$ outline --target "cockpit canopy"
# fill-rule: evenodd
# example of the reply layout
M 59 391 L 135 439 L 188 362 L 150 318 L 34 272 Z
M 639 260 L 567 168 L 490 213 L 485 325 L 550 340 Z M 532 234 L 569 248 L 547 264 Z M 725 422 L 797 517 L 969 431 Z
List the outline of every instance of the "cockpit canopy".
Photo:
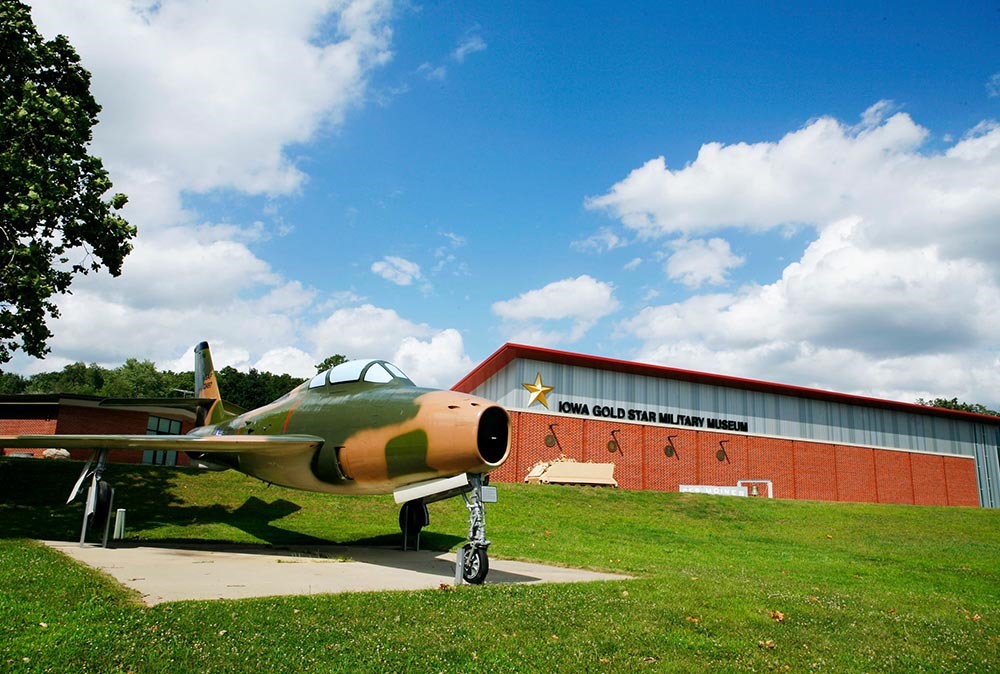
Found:
M 369 360 L 363 359 L 347 361 L 317 375 L 309 382 L 309 388 L 316 388 L 328 385 L 357 382 L 362 382 L 378 384 L 386 384 L 393 383 L 397 385 L 414 386 L 413 382 L 396 366 L 383 360 Z

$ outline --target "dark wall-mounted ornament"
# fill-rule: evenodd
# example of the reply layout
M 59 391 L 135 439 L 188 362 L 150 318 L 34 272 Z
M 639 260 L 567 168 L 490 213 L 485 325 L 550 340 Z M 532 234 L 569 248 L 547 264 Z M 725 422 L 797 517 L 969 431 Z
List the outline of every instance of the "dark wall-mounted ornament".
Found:
M 612 439 L 607 443 L 607 447 L 608 451 L 612 453 L 617 452 L 621 452 L 621 448 L 620 443 L 617 437 L 617 433 L 619 433 L 619 428 L 611 431 Z
M 555 426 L 558 424 L 550 424 L 548 427 L 550 432 L 544 438 L 544 444 L 550 448 L 558 446 L 560 450 L 562 449 L 558 439 L 555 433 Z
M 729 460 L 724 443 L 730 442 L 730 440 L 719 440 L 720 448 L 716 453 L 716 457 L 719 462 L 729 462 Z
M 670 457 L 676 457 L 679 461 L 679 456 L 673 442 L 674 438 L 679 437 L 676 435 L 672 435 L 667 437 L 667 443 L 664 448 L 664 452 L 665 456 Z

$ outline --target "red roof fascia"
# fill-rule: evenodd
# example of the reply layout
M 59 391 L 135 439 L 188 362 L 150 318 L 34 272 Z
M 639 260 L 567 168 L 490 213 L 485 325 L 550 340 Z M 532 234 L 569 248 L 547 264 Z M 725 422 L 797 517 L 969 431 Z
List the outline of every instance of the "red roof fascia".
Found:
M 469 393 L 517 358 L 533 359 L 551 363 L 611 371 L 754 391 L 908 412 L 960 418 L 1000 425 L 1000 418 L 982 414 L 830 391 L 676 368 L 569 352 L 507 342 L 453 386 L 452 390 Z

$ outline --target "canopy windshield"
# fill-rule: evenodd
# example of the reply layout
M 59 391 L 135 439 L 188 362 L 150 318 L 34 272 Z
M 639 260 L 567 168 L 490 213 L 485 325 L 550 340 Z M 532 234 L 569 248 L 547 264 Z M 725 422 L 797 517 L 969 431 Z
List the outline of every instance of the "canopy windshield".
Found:
M 394 383 L 413 386 L 413 382 L 396 366 L 385 361 L 377 360 L 352 360 L 340 364 L 315 376 L 311 381 L 309 387 L 316 388 L 321 386 L 363 381 L 370 383 L 383 384 Z

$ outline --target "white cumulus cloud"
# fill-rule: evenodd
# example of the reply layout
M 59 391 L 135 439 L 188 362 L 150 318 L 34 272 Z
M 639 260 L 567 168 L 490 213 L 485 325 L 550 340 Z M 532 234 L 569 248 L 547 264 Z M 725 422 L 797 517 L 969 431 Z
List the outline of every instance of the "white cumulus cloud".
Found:
M 412 285 L 415 280 L 421 279 L 421 271 L 419 265 L 404 258 L 395 256 L 387 256 L 371 265 L 371 271 L 394 284 L 402 286 Z
M 465 354 L 463 339 L 460 333 L 454 329 L 447 329 L 433 333 L 428 339 L 422 340 L 416 337 L 405 337 L 394 352 L 393 360 L 417 385 L 439 388 L 449 388 L 470 371 L 475 363 Z
M 608 228 L 601 228 L 599 231 L 584 239 L 575 241 L 571 243 L 571 247 L 575 250 L 583 252 L 590 252 L 599 253 L 608 251 L 625 246 L 627 242 L 615 232 Z
M 995 150 L 1000 134 L 995 125 L 983 125 L 943 153 L 922 153 L 921 148 L 930 133 L 902 112 L 882 118 L 890 108 L 882 102 L 865 112 L 862 123 L 851 127 L 829 117 L 819 118 L 773 142 L 702 145 L 696 160 L 676 171 L 668 168 L 662 156 L 650 160 L 604 194 L 586 201 L 591 208 L 604 208 L 644 236 L 706 233 L 728 226 L 760 231 L 792 224 L 820 225 L 854 215 L 862 215 L 878 224 L 880 233 L 912 240 L 936 240 L 939 227 L 977 227 L 984 212 L 992 212 L 1000 203 L 1000 161 Z M 989 238 L 990 251 L 1000 244 L 1000 230 Z
M 992 75 L 988 80 L 986 86 L 987 92 L 989 97 L 992 98 L 1000 97 L 1000 71 Z
M 699 239 L 690 240 L 686 239 L 675 240 L 670 244 L 674 251 L 667 260 L 665 270 L 669 277 L 691 288 L 697 288 L 706 283 L 720 285 L 727 283 L 727 274 L 729 270 L 742 264 L 745 259 L 732 253 L 729 242 L 720 238 L 713 238 L 709 240 Z
M 696 294 L 686 299 L 644 309 L 622 323 L 618 335 L 641 340 L 638 358 L 665 364 L 909 400 L 919 397 L 954 396 L 995 406 L 1000 399 L 1000 361 L 995 336 L 1000 330 L 1000 227 L 1000 125 L 985 121 L 940 152 L 924 149 L 930 132 L 883 102 L 866 111 L 854 127 L 822 117 L 772 143 L 704 144 L 695 162 L 671 171 L 659 157 L 639 168 L 589 205 L 607 209 L 645 237 L 700 234 L 738 227 L 754 232 L 792 224 L 809 228 L 817 234 L 798 261 L 787 265 L 778 279 L 762 279 L 727 293 Z M 716 243 L 713 262 L 711 239 L 694 247 L 695 255 L 668 260 L 667 273 L 689 285 L 724 280 L 724 271 L 736 264 L 728 247 Z
M 455 329 L 437 329 L 422 323 L 415 323 L 401 316 L 394 310 L 367 304 L 336 310 L 308 331 L 309 338 L 314 345 L 313 353 L 324 357 L 338 353 L 353 359 L 371 357 L 388 359 L 403 369 L 417 385 L 448 388 L 472 368 L 472 362 L 465 352 L 462 336 Z
M 577 277 L 554 282 L 538 289 L 528 291 L 513 299 L 497 302 L 492 305 L 493 312 L 505 321 L 514 341 L 537 344 L 578 341 L 599 319 L 617 310 L 620 304 L 614 295 L 614 288 L 611 284 L 597 280 L 587 275 Z M 556 328 L 552 327 L 554 322 L 560 323 Z
M 300 378 L 307 378 L 316 374 L 315 365 L 323 359 L 318 360 L 308 353 L 298 348 L 287 346 L 271 349 L 261 355 L 252 366 L 259 371 L 293 375 Z
M 286 150 L 288 144 L 306 142 L 325 126 L 340 124 L 347 110 L 363 101 L 367 72 L 389 57 L 388 2 L 315 0 L 287 6 L 262 0 L 107 0 L 100 2 L 34 3 L 33 16 L 44 34 L 66 33 L 93 75 L 92 92 L 104 108 L 94 135 L 94 146 L 111 169 L 117 186 L 132 196 L 131 210 L 146 219 L 175 218 L 180 214 L 180 192 L 230 188 L 249 193 L 285 194 L 298 188 L 306 177 Z
M 462 63 L 468 55 L 482 51 L 487 50 L 487 44 L 481 36 L 476 34 L 471 34 L 463 38 L 458 45 L 452 52 L 452 58 L 457 62 Z

